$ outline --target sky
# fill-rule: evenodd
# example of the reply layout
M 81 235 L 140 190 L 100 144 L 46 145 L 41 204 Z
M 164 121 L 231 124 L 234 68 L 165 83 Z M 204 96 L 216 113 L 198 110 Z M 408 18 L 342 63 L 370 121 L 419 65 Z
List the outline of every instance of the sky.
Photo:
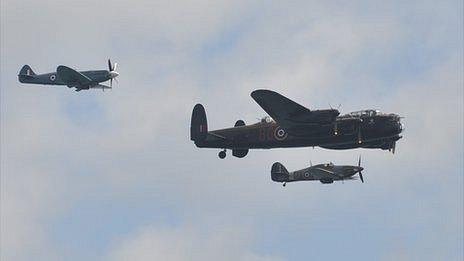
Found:
M 0 260 L 303 260 L 464 260 L 463 190 L 464 184 L 463 1 L 189 1 L 24 1 L 2 0 L 0 4 L 1 35 L 0 40 L 1 127 Z M 401 114 L 405 129 L 393 155 L 387 151 L 361 149 L 338 151 L 315 148 L 252 150 L 243 160 L 230 156 L 220 161 L 216 149 L 198 149 L 189 139 L 189 127 L 192 108 L 197 102 L 205 105 L 210 129 L 230 127 L 239 119 L 251 124 L 266 114 L 249 96 L 257 88 L 273 89 L 311 109 L 322 109 L 340 104 L 341 113 L 370 108 Z M 23 64 L 29 64 L 36 73 L 52 72 L 61 64 L 80 70 L 105 69 L 108 57 L 117 62 L 120 75 L 110 91 L 95 90 L 76 92 L 69 88 L 19 84 L 16 76 Z M 356 181 L 323 185 L 318 182 L 291 183 L 284 187 L 270 180 L 270 167 L 277 160 L 291 170 L 306 168 L 310 162 L 355 165 L 361 154 L 365 184 Z

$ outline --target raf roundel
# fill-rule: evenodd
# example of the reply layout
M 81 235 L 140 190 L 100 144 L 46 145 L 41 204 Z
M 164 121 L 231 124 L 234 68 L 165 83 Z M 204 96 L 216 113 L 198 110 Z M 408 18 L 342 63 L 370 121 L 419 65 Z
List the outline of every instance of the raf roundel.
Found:
M 285 130 L 280 127 L 278 127 L 275 129 L 274 136 L 276 139 L 277 140 L 282 141 L 280 140 L 284 140 L 286 139 L 288 135 Z
M 51 82 L 52 81 L 55 81 L 56 77 L 53 73 L 50 77 Z

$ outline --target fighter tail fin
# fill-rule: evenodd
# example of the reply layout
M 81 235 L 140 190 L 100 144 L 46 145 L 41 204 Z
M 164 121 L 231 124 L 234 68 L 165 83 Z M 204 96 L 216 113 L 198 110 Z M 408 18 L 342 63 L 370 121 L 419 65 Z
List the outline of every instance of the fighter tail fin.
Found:
M 19 74 L 21 76 L 32 76 L 36 75 L 32 69 L 29 65 L 24 65 L 20 71 Z
M 273 181 L 280 182 L 284 182 L 288 180 L 289 174 L 288 170 L 282 164 L 278 162 L 276 162 L 272 165 L 271 172 L 271 178 Z
M 208 132 L 206 113 L 204 107 L 200 104 L 196 104 L 193 110 L 192 115 L 191 122 L 190 135 L 191 140 L 196 142 L 205 140 Z
M 20 71 L 18 75 L 18 78 L 19 82 L 24 83 L 29 83 L 33 82 L 35 74 L 29 65 L 24 65 Z

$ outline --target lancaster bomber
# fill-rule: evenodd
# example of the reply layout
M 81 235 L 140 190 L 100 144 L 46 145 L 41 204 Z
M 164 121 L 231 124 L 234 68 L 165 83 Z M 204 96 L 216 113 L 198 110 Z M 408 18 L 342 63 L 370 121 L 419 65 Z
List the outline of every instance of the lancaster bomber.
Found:
M 222 149 L 219 153 L 219 158 L 225 158 L 227 149 L 232 150 L 232 155 L 239 158 L 245 157 L 250 149 L 262 149 L 300 147 L 312 147 L 317 146 L 328 149 L 378 148 L 384 150 L 388 150 L 394 153 L 397 141 L 403 137 L 399 134 L 404 130 L 400 115 L 382 113 L 377 110 L 366 110 L 354 112 L 342 116 L 337 109 L 311 110 L 271 90 L 256 90 L 251 93 L 251 97 L 273 118 L 266 117 L 257 123 L 248 125 L 242 120 L 237 120 L 235 127 L 209 131 L 204 107 L 200 104 L 195 105 L 192 114 L 190 132 L 190 137 L 198 148 L 215 148 Z
M 283 186 L 285 187 L 287 182 L 304 181 L 312 181 L 317 180 L 324 184 L 329 184 L 338 181 L 351 180 L 355 179 L 354 175 L 359 173 L 359 177 L 362 183 L 364 183 L 364 180 L 362 174 L 363 167 L 361 167 L 361 157 L 359 157 L 358 166 L 340 165 L 335 165 L 332 163 L 314 165 L 304 169 L 292 172 L 288 172 L 287 170 L 281 163 L 277 162 L 272 165 L 271 172 L 271 179 L 276 182 L 283 182 Z
M 114 66 L 108 58 L 108 70 L 99 70 L 83 71 L 79 72 L 71 68 L 62 65 L 58 66 L 56 72 L 41 74 L 35 74 L 29 65 L 24 65 L 18 74 L 18 78 L 21 83 L 51 85 L 65 85 L 70 88 L 75 87 L 75 91 L 78 91 L 92 89 L 101 89 L 103 90 L 112 88 L 112 81 L 120 74 L 116 72 L 117 64 L 116 62 Z M 110 86 L 104 85 L 99 83 L 109 81 L 110 81 Z

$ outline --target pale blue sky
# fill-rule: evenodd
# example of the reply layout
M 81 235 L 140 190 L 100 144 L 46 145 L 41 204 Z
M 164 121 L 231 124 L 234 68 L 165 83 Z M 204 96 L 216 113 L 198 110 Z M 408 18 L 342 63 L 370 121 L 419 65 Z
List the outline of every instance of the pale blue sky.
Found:
M 135 1 L 18 1 L 4 0 L 1 4 L 1 260 L 321 260 L 463 260 L 463 130 L 463 1 L 391 1 L 357 1 L 348 4 L 340 1 L 296 1 L 282 3 L 270 1 Z M 205 104 L 210 128 L 232 127 L 237 118 L 249 123 L 266 114 L 249 96 L 252 90 L 263 87 L 275 90 L 313 109 L 341 105 L 342 113 L 365 108 L 374 108 L 402 115 L 406 130 L 395 155 L 379 150 L 332 151 L 318 148 L 252 150 L 246 158 L 217 159 L 217 150 L 199 149 L 188 139 L 192 106 L 199 102 Z M 19 84 L 16 76 L 22 65 L 29 64 L 36 73 L 48 72 L 63 64 L 79 69 L 105 69 L 108 56 L 119 65 L 120 76 L 112 91 L 84 91 L 77 93 L 64 87 L 48 87 Z M 289 170 L 304 168 L 311 162 L 356 163 L 358 155 L 362 155 L 366 183 L 350 182 L 327 185 L 306 182 L 290 184 L 285 188 L 270 180 L 270 166 L 280 160 Z

